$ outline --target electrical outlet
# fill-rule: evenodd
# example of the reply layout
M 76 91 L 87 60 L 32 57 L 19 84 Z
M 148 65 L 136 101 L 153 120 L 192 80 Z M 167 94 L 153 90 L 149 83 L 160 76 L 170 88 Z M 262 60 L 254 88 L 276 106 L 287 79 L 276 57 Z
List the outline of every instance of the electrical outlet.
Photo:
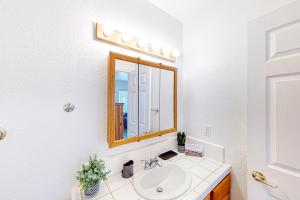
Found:
M 210 126 L 205 126 L 204 129 L 204 135 L 207 137 L 211 137 L 212 127 Z

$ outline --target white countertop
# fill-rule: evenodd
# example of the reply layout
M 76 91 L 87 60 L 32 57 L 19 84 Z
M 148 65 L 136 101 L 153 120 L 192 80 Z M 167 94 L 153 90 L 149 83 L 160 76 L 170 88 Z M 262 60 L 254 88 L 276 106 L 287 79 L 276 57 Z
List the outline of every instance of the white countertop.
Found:
M 185 156 L 185 154 L 178 154 L 178 155 L 166 161 L 161 161 L 164 163 L 169 162 L 173 162 L 183 167 L 188 169 L 192 174 L 192 185 L 190 189 L 184 194 L 176 200 L 200 200 L 206 197 L 225 176 L 230 172 L 231 166 L 228 164 L 221 163 L 206 157 L 198 158 L 200 157 Z M 100 184 L 100 189 L 96 197 L 92 198 L 89 198 L 89 200 L 145 200 L 136 193 L 132 185 L 132 178 L 127 179 L 121 178 L 121 173 L 117 173 L 109 176 L 108 179 Z M 72 190 L 72 200 L 82 200 L 80 191 L 78 187 L 74 187 Z M 144 165 L 140 162 L 138 166 L 135 162 L 135 171 L 139 170 L 143 170 Z

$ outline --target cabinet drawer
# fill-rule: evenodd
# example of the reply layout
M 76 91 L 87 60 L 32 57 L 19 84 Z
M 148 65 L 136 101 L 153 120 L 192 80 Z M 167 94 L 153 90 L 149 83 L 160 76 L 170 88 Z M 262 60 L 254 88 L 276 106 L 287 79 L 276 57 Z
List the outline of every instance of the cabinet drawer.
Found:
M 230 193 L 231 177 L 229 173 L 220 183 L 219 183 L 211 193 L 212 200 L 229 200 Z

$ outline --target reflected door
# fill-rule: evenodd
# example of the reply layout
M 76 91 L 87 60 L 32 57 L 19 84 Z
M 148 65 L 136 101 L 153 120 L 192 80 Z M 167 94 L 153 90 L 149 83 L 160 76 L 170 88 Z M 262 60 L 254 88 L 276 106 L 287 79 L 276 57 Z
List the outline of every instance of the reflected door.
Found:
M 174 127 L 174 72 L 172 71 L 156 68 L 144 65 L 139 65 L 139 124 L 139 135 L 147 134 L 153 132 L 157 132 L 163 130 L 170 129 Z
M 169 129 L 174 127 L 174 72 L 172 71 L 161 69 L 160 72 L 160 123 L 160 130 L 162 130 Z
M 129 71 L 129 76 L 128 81 L 129 79 L 128 96 L 128 126 L 127 124 L 128 130 L 128 138 L 131 137 L 137 136 L 138 134 L 138 70 L 136 69 L 130 72 Z
M 115 121 L 115 125 L 116 129 L 115 134 L 115 140 L 125 139 L 136 136 L 138 136 L 138 64 L 121 60 L 116 60 L 115 67 L 115 114 L 117 118 Z M 122 110 L 120 110 L 120 105 L 122 105 Z
M 139 135 L 143 134 L 150 133 L 151 115 L 150 117 L 151 102 L 151 98 L 150 94 L 151 88 L 151 81 L 150 83 L 151 72 L 150 67 L 143 65 L 139 65 L 139 100 L 138 98 L 139 104 Z
M 151 124 L 150 126 L 151 132 L 158 132 L 160 129 L 160 81 L 161 83 L 160 76 L 160 70 L 159 68 L 149 67 L 151 70 L 151 74 L 150 78 L 151 84 L 151 106 L 150 113 L 151 121 L 150 119 Z

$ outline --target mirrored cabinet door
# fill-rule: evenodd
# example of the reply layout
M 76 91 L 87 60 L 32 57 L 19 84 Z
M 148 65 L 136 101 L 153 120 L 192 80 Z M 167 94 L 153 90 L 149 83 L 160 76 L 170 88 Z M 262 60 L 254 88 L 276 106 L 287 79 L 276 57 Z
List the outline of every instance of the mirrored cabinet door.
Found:
M 168 70 L 160 69 L 160 130 L 164 130 L 173 128 L 174 126 L 174 72 Z
M 160 113 L 159 109 L 160 105 L 160 68 L 155 68 L 145 65 L 140 64 L 139 67 L 139 135 L 148 134 L 152 132 L 160 131 Z
M 160 70 L 161 69 L 157 68 L 150 67 L 151 71 L 151 97 L 150 116 L 150 132 L 156 132 L 160 131 Z
M 174 127 L 174 72 L 141 64 L 138 64 L 121 60 L 116 60 L 115 77 L 115 139 L 118 140 L 125 139 L 137 136 L 151 133 L 166 129 L 170 129 Z
M 174 127 L 174 73 L 175 72 L 171 71 L 139 64 L 139 69 L 139 131 L 139 135 L 147 134 L 163 130 L 170 129 Z
M 115 65 L 115 140 L 127 139 L 128 138 L 138 136 L 138 64 L 126 61 L 120 60 L 116 60 Z

